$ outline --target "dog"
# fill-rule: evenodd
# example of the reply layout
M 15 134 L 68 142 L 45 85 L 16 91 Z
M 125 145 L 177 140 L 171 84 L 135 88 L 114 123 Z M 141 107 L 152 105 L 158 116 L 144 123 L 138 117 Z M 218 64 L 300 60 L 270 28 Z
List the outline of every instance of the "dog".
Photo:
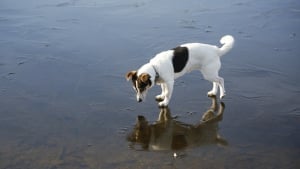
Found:
M 216 46 L 207 44 L 199 43 L 191 43 L 183 44 L 175 48 L 159 53 L 147 63 L 142 66 L 137 70 L 129 71 L 125 76 L 128 81 L 131 80 L 133 84 L 133 87 L 136 92 L 136 98 L 138 102 L 142 102 L 145 98 L 148 90 L 156 84 L 160 85 L 162 90 L 161 94 L 156 96 L 156 100 L 159 101 L 159 106 L 168 106 L 173 92 L 174 80 L 183 75 L 194 70 L 199 70 L 202 74 L 205 79 L 213 83 L 213 88 L 206 94 L 209 96 L 215 96 L 220 89 L 220 98 L 222 99 L 226 94 L 224 84 L 224 79 L 218 74 L 221 67 L 221 63 L 220 58 L 232 49 L 234 44 L 234 38 L 230 35 L 226 35 L 221 38 L 219 42 L 223 45 L 220 48 Z
M 134 148 L 135 143 L 138 143 L 143 149 L 150 150 L 158 151 L 165 150 L 181 150 L 190 147 L 200 147 L 206 145 L 214 145 L 227 146 L 228 142 L 219 134 L 218 129 L 218 123 L 222 121 L 225 105 L 222 101 L 218 107 L 216 96 L 211 97 L 212 103 L 211 107 L 203 114 L 202 118 L 198 124 L 189 124 L 182 122 L 178 121 L 171 116 L 170 108 L 161 106 L 159 116 L 157 121 L 153 123 L 149 123 L 145 117 L 140 115 L 137 118 L 136 123 L 132 131 L 127 134 L 127 140 L 132 143 L 131 147 Z

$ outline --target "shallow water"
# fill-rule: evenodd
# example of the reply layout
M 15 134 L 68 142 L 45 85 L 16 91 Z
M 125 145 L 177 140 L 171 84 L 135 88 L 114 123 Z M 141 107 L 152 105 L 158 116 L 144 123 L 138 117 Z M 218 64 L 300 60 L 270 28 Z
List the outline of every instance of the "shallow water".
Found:
M 13 0 L 0 0 L 0 168 L 52 168 L 187 168 L 299 168 L 300 146 L 300 89 L 299 84 L 300 5 L 299 1 L 293 0 L 282 1 L 274 0 L 264 2 L 255 0 L 213 1 L 171 1 L 131 0 L 127 1 L 67 0 L 40 1 L 36 0 L 19 1 Z M 222 59 L 222 68 L 220 74 L 225 80 L 227 95 L 223 101 L 226 107 L 222 119 L 217 125 L 217 131 L 228 143 L 227 147 L 216 144 L 197 144 L 178 150 L 166 150 L 162 151 L 144 150 L 126 140 L 127 134 L 131 133 L 138 115 L 143 115 L 151 124 L 155 124 L 160 112 L 153 97 L 160 91 L 158 86 L 149 91 L 146 102 L 137 104 L 131 85 L 124 79 L 124 74 L 146 62 L 158 52 L 172 48 L 182 43 L 198 41 L 218 45 L 219 38 L 226 33 L 235 36 L 236 44 L 232 51 Z M 212 87 L 197 71 L 176 80 L 174 93 L 170 105 L 171 114 L 181 123 L 194 125 L 200 122 L 202 115 L 210 107 L 211 101 L 205 94 Z

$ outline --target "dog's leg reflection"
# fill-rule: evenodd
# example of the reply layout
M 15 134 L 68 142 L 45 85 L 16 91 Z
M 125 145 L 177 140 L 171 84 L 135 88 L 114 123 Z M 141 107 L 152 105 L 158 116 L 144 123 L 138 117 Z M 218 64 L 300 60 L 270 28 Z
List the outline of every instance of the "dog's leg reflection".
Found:
M 170 120 L 172 119 L 170 109 L 167 107 L 160 107 L 159 117 L 158 118 L 157 122 L 167 122 L 165 121 Z
M 205 131 L 209 131 L 216 134 L 214 137 L 215 138 L 215 142 L 219 145 L 226 146 L 228 145 L 228 143 L 225 139 L 221 137 L 217 131 L 218 128 L 218 122 L 222 121 L 223 115 L 225 109 L 225 105 L 222 101 L 219 106 L 218 108 L 216 96 L 211 96 L 212 104 L 210 108 L 203 114 L 202 119 L 202 123 L 199 124 L 199 129 L 201 125 L 203 129 L 205 128 L 209 128 L 209 130 L 203 130 Z M 214 131 L 215 129 L 216 131 Z
M 175 150 L 182 149 L 188 147 L 198 147 L 209 144 L 213 144 L 225 146 L 228 144 L 226 140 L 219 135 L 218 128 L 218 124 L 222 119 L 223 113 L 225 108 L 225 104 L 221 102 L 218 106 L 216 97 L 211 97 L 211 107 L 205 112 L 200 121 L 199 124 L 195 125 L 189 124 L 175 120 L 171 115 L 170 109 L 167 107 L 161 107 L 159 115 L 157 121 L 151 124 L 150 125 L 144 116 L 138 116 L 136 124 L 132 132 L 128 137 L 128 141 L 135 143 L 139 143 L 143 149 L 152 150 Z
M 221 101 L 220 106 L 217 105 L 217 101 L 216 96 L 212 96 L 210 97 L 212 102 L 211 105 L 211 107 L 203 114 L 202 119 L 203 122 L 210 121 L 221 121 L 222 119 L 223 113 L 225 108 L 225 104 L 222 102 Z M 218 110 L 217 114 L 214 113 Z

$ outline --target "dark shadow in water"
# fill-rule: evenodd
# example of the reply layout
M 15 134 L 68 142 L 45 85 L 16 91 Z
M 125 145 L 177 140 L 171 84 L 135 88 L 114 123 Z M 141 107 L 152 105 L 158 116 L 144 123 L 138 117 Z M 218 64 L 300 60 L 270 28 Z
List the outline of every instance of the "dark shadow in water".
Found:
M 190 147 L 199 147 L 205 145 L 220 145 L 224 146 L 229 145 L 227 141 L 219 135 L 218 130 L 218 123 L 222 120 L 223 114 L 225 107 L 225 105 L 222 101 L 218 106 L 216 97 L 211 97 L 212 103 L 211 107 L 203 114 L 202 118 L 198 124 L 188 124 L 175 120 L 171 115 L 170 109 L 167 107 L 160 108 L 159 116 L 156 122 L 152 124 L 149 123 L 144 116 L 138 116 L 134 127 L 132 131 L 128 134 L 127 139 L 131 144 L 131 147 L 134 148 L 136 143 L 141 146 L 143 150 L 152 150 L 156 151 L 163 150 L 181 150 Z

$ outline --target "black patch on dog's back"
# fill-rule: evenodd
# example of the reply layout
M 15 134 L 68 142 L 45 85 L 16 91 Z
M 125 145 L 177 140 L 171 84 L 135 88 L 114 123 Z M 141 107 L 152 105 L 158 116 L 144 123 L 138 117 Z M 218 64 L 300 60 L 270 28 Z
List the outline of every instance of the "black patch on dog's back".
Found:
M 173 49 L 174 51 L 174 55 L 172 59 L 173 66 L 175 74 L 176 73 L 181 72 L 183 70 L 187 63 L 189 55 L 188 57 L 188 49 L 187 47 L 183 47 L 179 46 L 180 47 L 177 47 Z

